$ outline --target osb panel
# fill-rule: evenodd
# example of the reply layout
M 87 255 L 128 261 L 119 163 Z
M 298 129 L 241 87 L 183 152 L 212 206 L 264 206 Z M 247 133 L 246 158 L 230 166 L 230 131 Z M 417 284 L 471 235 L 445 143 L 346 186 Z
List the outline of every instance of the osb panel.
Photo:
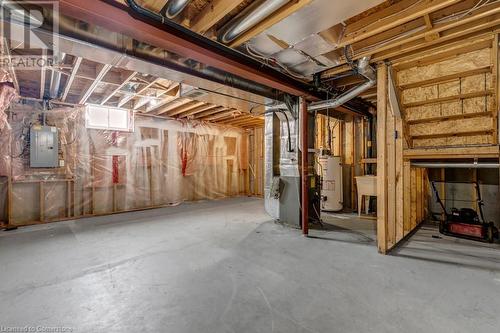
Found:
M 451 74 L 462 72 L 490 65 L 490 61 L 491 51 L 489 47 L 484 49 L 475 51 L 461 55 L 457 57 L 433 64 L 409 68 L 398 72 L 398 82 L 401 84 L 407 84 L 436 78 Z
M 491 89 L 491 73 L 486 73 L 453 80 L 435 85 L 426 86 L 407 89 L 402 92 L 402 100 L 404 104 L 423 101 L 436 98 L 452 96 L 483 91 Z
M 481 97 L 471 98 L 463 100 L 463 113 L 469 113 L 486 112 L 491 110 L 492 106 L 493 99 L 489 96 L 484 96 L 486 97 Z
M 416 102 L 433 99 L 438 98 L 438 88 L 437 84 L 432 86 L 419 87 L 408 89 L 403 91 L 402 96 L 402 103 L 404 104 Z
M 455 96 L 460 94 L 460 81 L 459 79 L 443 83 L 438 85 L 438 93 L 439 97 L 442 97 Z
M 464 113 L 466 113 L 464 109 L 462 107 L 462 101 L 454 101 L 441 104 L 441 112 L 440 116 L 447 116 L 456 115 Z
M 463 119 L 458 119 L 446 121 L 438 121 L 430 123 L 426 123 L 410 125 L 410 136 L 421 135 L 444 134 L 451 134 L 459 132 L 474 131 L 483 131 L 492 130 L 493 126 L 493 122 L 491 117 L 477 117 L 479 118 Z
M 489 96 L 485 97 L 480 97 L 465 99 L 461 101 L 453 101 L 444 103 L 427 105 L 409 108 L 407 108 L 405 112 L 406 116 L 406 120 L 418 120 L 431 118 L 445 116 L 450 116 L 454 115 L 487 112 L 491 111 L 493 106 L 492 107 L 493 99 Z
M 405 112 L 406 118 L 407 121 L 416 120 L 437 117 L 441 116 L 441 112 L 440 105 L 438 104 L 433 104 L 431 105 L 427 105 L 409 108 L 407 108 Z
M 462 79 L 462 88 L 461 86 L 462 93 L 470 93 L 487 90 L 491 88 L 491 73 L 482 74 L 466 77 Z
M 432 147 L 441 146 L 464 145 L 489 144 L 493 143 L 492 136 L 490 135 L 478 135 L 476 136 L 449 137 L 441 138 L 419 139 L 413 139 L 413 147 L 417 148 L 418 147 Z

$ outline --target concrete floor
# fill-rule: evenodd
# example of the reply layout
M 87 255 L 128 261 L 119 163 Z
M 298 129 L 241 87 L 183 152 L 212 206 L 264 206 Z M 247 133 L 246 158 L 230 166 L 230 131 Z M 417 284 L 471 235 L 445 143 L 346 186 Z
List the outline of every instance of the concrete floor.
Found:
M 71 326 L 74 332 L 204 332 L 266 332 L 497 332 L 500 325 L 500 259 L 498 245 L 432 238 L 433 230 L 422 229 L 394 255 L 384 257 L 376 252 L 373 221 L 360 221 L 349 215 L 328 218 L 328 222 L 337 225 L 329 230 L 311 230 L 312 238 L 305 238 L 297 231 L 271 222 L 263 210 L 262 200 L 247 198 L 182 205 L 178 207 L 22 228 L 15 231 L 0 232 L 0 326 Z

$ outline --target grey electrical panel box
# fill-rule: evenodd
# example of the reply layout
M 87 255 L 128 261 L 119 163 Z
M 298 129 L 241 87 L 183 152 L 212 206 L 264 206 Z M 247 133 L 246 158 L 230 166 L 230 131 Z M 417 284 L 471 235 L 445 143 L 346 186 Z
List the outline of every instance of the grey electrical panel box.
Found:
M 58 132 L 56 127 L 33 125 L 30 130 L 30 167 L 35 168 L 54 168 L 59 166 L 58 151 Z

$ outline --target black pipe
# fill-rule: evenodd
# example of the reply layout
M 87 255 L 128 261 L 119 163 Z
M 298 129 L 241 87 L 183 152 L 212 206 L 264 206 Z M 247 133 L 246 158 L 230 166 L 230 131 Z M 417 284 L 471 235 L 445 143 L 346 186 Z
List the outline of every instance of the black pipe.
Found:
M 133 57 L 165 67 L 178 72 L 190 75 L 225 85 L 275 100 L 283 101 L 283 94 L 278 90 L 232 74 L 223 71 L 203 64 L 191 59 L 184 61 L 174 58 L 173 53 L 171 57 L 161 57 L 152 53 L 140 48 L 139 42 L 135 41 L 132 45 L 132 50 L 130 47 L 126 48 L 88 33 L 69 24 L 60 24 L 59 31 L 62 35 L 96 45 L 106 49 L 126 54 Z M 47 15 L 44 19 L 44 26 L 31 30 L 36 33 L 41 32 L 50 33 L 50 25 L 53 19 L 50 15 L 50 12 L 44 11 L 44 17 L 46 13 Z
M 206 49 L 224 56 L 232 60 L 270 75 L 278 81 L 289 84 L 298 90 L 301 90 L 321 99 L 324 97 L 322 93 L 317 91 L 314 86 L 295 79 L 238 51 L 196 33 L 168 19 L 157 13 L 151 11 L 137 4 L 136 0 L 127 0 L 129 7 L 112 0 L 102 0 L 112 5 L 128 11 L 131 16 L 144 22 L 162 29 L 192 43 L 196 44 Z

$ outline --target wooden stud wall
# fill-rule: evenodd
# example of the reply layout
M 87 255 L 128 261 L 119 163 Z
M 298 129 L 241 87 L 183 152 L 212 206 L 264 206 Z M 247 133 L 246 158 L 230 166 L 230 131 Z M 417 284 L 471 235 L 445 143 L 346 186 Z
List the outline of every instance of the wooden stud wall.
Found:
M 377 243 L 379 252 L 386 253 L 411 232 L 426 218 L 428 185 L 426 170 L 411 167 L 409 160 L 404 160 L 404 153 L 405 145 L 403 119 L 395 115 L 388 100 L 388 66 L 384 63 L 380 63 L 378 67 L 377 136 L 377 173 L 378 177 L 377 190 Z
M 413 67 L 400 66 L 396 64 L 398 87 L 401 92 L 400 97 L 412 148 L 427 147 L 440 147 L 462 145 L 498 144 L 498 137 L 497 84 L 496 54 L 498 53 L 498 38 L 490 35 L 488 47 L 458 54 L 453 54 L 446 58 L 431 62 L 425 62 Z

